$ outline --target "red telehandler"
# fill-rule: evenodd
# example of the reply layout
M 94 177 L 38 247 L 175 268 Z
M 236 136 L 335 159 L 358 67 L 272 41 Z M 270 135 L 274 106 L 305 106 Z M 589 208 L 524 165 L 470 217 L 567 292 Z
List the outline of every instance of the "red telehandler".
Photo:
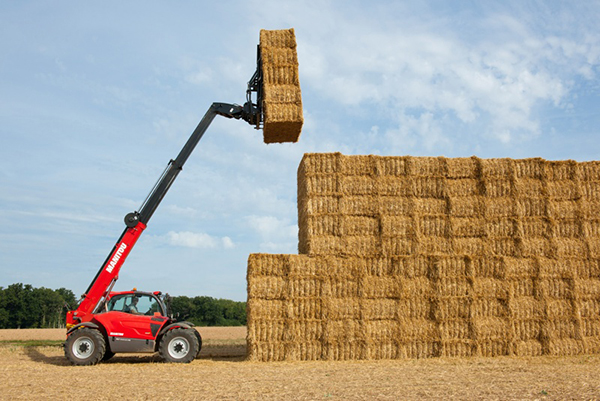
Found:
M 165 361 L 186 363 L 191 362 L 199 354 L 202 344 L 201 336 L 190 322 L 175 320 L 168 309 L 168 294 L 163 296 L 160 292 L 143 292 L 135 290 L 120 292 L 113 292 L 121 267 L 188 158 L 215 117 L 219 115 L 229 118 L 242 119 L 258 129 L 263 128 L 265 142 L 296 142 L 302 125 L 299 86 L 297 82 L 297 61 L 291 67 L 296 68 L 295 85 L 280 85 L 283 75 L 290 70 L 290 65 L 279 66 L 268 60 L 282 60 L 281 54 L 287 54 L 286 60 L 297 60 L 294 30 L 281 31 L 261 31 L 261 43 L 258 47 L 257 69 L 249 82 L 244 106 L 222 103 L 212 104 L 175 159 L 170 161 L 138 211 L 127 214 L 124 219 L 126 227 L 79 302 L 75 310 L 68 311 L 66 316 L 67 336 L 64 346 L 65 355 L 74 365 L 93 365 L 118 353 L 158 352 Z M 285 99 L 296 98 L 296 116 L 300 105 L 300 120 L 282 136 L 278 131 L 287 120 L 272 118 L 264 110 L 270 103 L 263 96 L 265 89 L 278 91 L 278 98 L 285 100 L 277 106 L 286 108 Z M 267 39 L 274 38 L 278 40 L 263 44 L 263 37 Z M 251 99 L 254 92 L 256 96 L 256 103 Z M 265 128 L 269 125 L 270 133 Z

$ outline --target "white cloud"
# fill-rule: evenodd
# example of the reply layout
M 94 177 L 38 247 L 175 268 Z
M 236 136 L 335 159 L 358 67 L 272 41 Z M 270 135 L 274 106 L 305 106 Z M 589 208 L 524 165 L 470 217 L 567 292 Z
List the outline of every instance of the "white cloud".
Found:
M 231 249 L 235 247 L 235 245 L 229 237 L 218 238 L 205 233 L 198 233 L 187 231 L 177 232 L 171 231 L 167 233 L 166 238 L 169 244 L 176 246 L 205 249 L 212 249 L 221 247 L 227 249 Z

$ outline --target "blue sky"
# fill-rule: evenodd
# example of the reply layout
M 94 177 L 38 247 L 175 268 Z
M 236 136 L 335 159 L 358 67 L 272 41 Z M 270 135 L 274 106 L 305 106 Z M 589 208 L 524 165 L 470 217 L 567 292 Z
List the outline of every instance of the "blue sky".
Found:
M 261 133 L 244 122 L 216 117 L 124 265 L 115 289 L 161 290 L 176 295 L 199 295 L 246 300 L 246 264 L 249 253 L 297 253 L 296 170 L 304 152 L 461 157 L 465 156 L 599 160 L 600 60 L 600 1 L 494 1 L 243 1 L 99 2 L 1 1 L 0 11 L 0 287 L 19 282 L 52 288 L 67 287 L 79 295 L 84 291 L 123 230 L 122 216 L 138 208 L 169 160 L 175 157 L 212 102 L 243 103 L 247 82 L 254 71 L 259 30 L 296 28 L 305 124 L 298 144 L 264 145 Z

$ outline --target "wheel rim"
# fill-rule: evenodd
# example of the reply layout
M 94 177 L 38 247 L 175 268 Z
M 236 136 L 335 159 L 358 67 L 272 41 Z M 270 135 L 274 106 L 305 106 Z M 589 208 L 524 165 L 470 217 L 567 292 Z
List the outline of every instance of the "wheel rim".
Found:
M 175 359 L 180 359 L 185 357 L 189 353 L 190 349 L 190 343 L 186 338 L 182 337 L 175 337 L 169 342 L 168 347 L 168 352 L 171 357 Z
M 72 347 L 73 355 L 80 359 L 85 359 L 89 357 L 94 354 L 95 347 L 94 343 L 92 339 L 88 337 L 80 337 L 74 341 Z

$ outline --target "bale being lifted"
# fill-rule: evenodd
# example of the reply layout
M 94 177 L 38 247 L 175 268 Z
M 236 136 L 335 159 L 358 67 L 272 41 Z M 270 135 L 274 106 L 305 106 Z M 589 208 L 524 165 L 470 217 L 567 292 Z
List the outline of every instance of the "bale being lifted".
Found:
M 260 30 L 260 42 L 258 52 L 258 73 L 262 78 L 262 103 L 259 95 L 258 106 L 262 111 L 264 143 L 298 142 L 303 123 L 301 93 L 299 81 L 298 62 L 294 29 L 285 30 Z

